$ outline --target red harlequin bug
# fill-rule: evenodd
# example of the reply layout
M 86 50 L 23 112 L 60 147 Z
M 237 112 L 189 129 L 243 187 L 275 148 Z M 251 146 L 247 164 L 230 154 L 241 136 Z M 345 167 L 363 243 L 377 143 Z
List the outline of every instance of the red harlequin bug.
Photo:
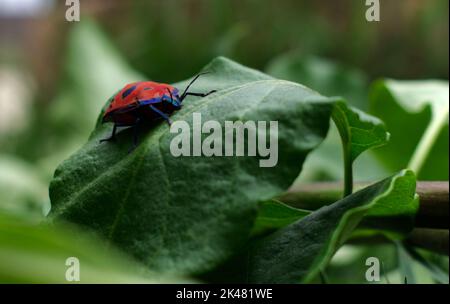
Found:
M 207 73 L 201 73 L 196 76 L 188 85 L 180 97 L 178 89 L 168 84 L 159 83 L 150 81 L 137 82 L 128 84 L 115 95 L 103 115 L 102 123 L 113 122 L 114 126 L 110 137 L 100 140 L 100 142 L 115 140 L 117 127 L 134 127 L 134 148 L 138 143 L 138 130 L 139 124 L 145 121 L 153 121 L 159 118 L 164 119 L 170 126 L 171 122 L 169 117 L 173 112 L 179 110 L 182 106 L 183 100 L 188 96 L 197 96 L 204 97 L 217 91 L 213 90 L 207 93 L 199 93 L 187 92 L 191 85 L 202 75 Z

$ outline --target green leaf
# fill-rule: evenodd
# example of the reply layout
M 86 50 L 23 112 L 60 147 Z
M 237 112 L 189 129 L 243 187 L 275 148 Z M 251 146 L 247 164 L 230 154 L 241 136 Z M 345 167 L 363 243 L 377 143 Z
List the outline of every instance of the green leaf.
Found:
M 415 192 L 415 179 L 413 171 L 403 171 L 398 174 L 359 191 L 331 205 L 323 207 L 300 220 L 258 241 L 252 248 L 250 252 L 250 260 L 248 272 L 250 282 L 263 283 L 287 283 L 308 282 L 315 278 L 326 266 L 339 247 L 346 241 L 365 215 L 369 213 L 380 204 L 394 208 L 399 203 L 408 204 L 417 209 L 418 205 L 418 198 Z M 407 221 L 406 226 L 411 225 Z
M 386 130 L 384 123 L 378 119 L 363 112 L 355 108 L 349 107 L 343 100 L 336 103 L 332 113 L 333 120 L 336 125 L 342 140 L 344 164 L 344 195 L 348 195 L 352 193 L 353 183 L 353 170 L 352 165 L 356 158 L 363 152 L 369 149 L 385 145 L 389 139 L 389 134 Z
M 195 273 L 209 270 L 232 255 L 239 248 L 243 247 L 247 241 L 257 214 L 257 204 L 274 197 L 287 189 L 299 172 L 306 155 L 322 141 L 328 129 L 333 101 L 299 85 L 285 81 L 276 80 L 223 58 L 218 58 L 204 69 L 213 72 L 203 77 L 195 85 L 196 91 L 221 90 L 205 98 L 187 98 L 182 110 L 172 116 L 173 121 L 184 120 L 191 126 L 194 112 L 202 113 L 202 121 L 217 120 L 223 126 L 225 121 L 278 121 L 278 164 L 271 168 L 261 168 L 257 157 L 173 157 L 169 148 L 171 140 L 177 135 L 170 133 L 167 124 L 161 123 L 146 131 L 139 146 L 129 154 L 132 138 L 130 130 L 119 133 L 117 142 L 99 144 L 99 140 L 110 134 L 112 126 L 98 124 L 88 143 L 58 167 L 50 187 L 50 194 L 52 205 L 51 218 L 58 220 L 66 220 L 91 228 L 153 269 L 164 272 Z
M 355 108 L 349 106 L 343 101 L 342 101 L 335 104 L 332 115 L 332 117 L 341 135 L 345 150 L 351 162 L 352 162 L 363 152 L 369 149 L 385 145 L 389 139 L 389 133 L 387 132 L 383 122 L 377 118 L 367 114 Z
M 353 178 L 352 165 L 358 155 L 366 150 L 383 145 L 388 141 L 388 134 L 383 124 L 380 120 L 346 104 L 342 101 L 337 104 L 333 114 L 334 121 L 337 125 L 344 144 L 344 154 L 343 152 L 345 170 L 342 170 L 340 156 L 336 150 L 339 140 L 334 128 L 331 128 L 326 140 L 318 149 L 314 151 L 305 164 L 304 176 L 299 177 L 301 181 L 322 180 L 340 180 L 344 171 L 347 187 L 346 195 L 351 192 L 351 182 Z M 343 96 L 351 105 L 355 105 L 364 110 L 367 106 L 367 101 L 368 82 L 367 77 L 360 71 L 321 58 L 306 56 L 296 53 L 290 53 L 279 57 L 272 61 L 267 70 L 269 74 L 284 79 L 304 84 L 328 96 Z M 361 180 L 374 180 L 374 177 L 386 176 L 384 171 L 375 159 L 369 155 L 365 155 L 363 160 L 357 166 L 362 168 L 354 174 Z
M 259 206 L 258 214 L 253 228 L 253 234 L 256 235 L 281 228 L 290 224 L 302 218 L 310 213 L 310 211 L 295 208 L 287 205 L 279 201 L 275 200 L 271 200 L 261 203 Z
M 162 278 L 153 276 L 148 272 L 142 271 L 142 267 L 110 246 L 98 239 L 88 235 L 72 227 L 60 226 L 40 226 L 0 213 L 0 283 L 73 283 L 66 280 L 66 271 L 70 268 L 66 264 L 66 260 L 70 257 L 78 258 L 80 269 L 80 281 L 75 283 L 148 283 L 177 282 L 174 278 Z
M 419 179 L 448 180 L 448 173 L 449 137 L 448 133 L 449 107 L 449 86 L 448 81 L 433 80 L 413 81 L 402 81 L 387 79 L 376 82 L 373 86 L 370 97 L 371 103 L 370 112 L 384 120 L 392 135 L 392 143 L 384 148 L 377 151 L 377 156 L 393 171 L 401 167 L 408 167 L 415 171 Z

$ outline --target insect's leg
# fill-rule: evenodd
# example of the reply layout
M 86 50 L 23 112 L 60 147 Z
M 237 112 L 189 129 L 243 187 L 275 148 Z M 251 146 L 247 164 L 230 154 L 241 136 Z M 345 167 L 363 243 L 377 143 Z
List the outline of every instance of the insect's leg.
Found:
M 215 90 L 213 90 L 207 93 L 198 93 L 188 92 L 183 95 L 180 99 L 181 99 L 181 101 L 187 96 L 194 96 L 205 97 L 213 93 L 218 92 Z
M 150 109 L 152 109 L 155 113 L 159 114 L 162 118 L 166 120 L 169 125 L 173 124 L 172 123 L 172 122 L 167 114 L 161 111 L 152 105 L 149 105 Z
M 114 124 L 113 128 L 112 133 L 110 136 L 110 137 L 103 139 L 100 140 L 100 143 L 107 141 L 112 141 L 116 139 L 117 124 Z

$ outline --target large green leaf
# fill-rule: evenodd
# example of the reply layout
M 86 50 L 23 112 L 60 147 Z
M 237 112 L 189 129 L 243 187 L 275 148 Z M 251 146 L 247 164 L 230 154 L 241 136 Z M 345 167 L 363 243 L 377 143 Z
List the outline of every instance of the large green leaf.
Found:
M 331 205 L 323 207 L 317 211 L 260 240 L 251 248 L 248 272 L 250 281 L 262 283 L 285 283 L 308 282 L 315 278 L 325 267 L 336 251 L 348 238 L 364 216 L 376 211 L 379 205 L 394 207 L 398 204 L 407 205 L 411 209 L 418 210 L 418 198 L 415 192 L 415 179 L 413 171 L 404 171 L 398 174 L 359 191 Z M 403 225 L 410 227 L 410 218 Z
M 393 171 L 404 167 L 408 167 L 415 171 L 420 179 L 443 180 L 448 180 L 449 136 L 448 132 L 449 106 L 449 85 L 447 81 L 432 80 L 416 81 L 401 81 L 386 79 L 375 83 L 371 91 L 371 102 L 370 109 L 373 114 L 381 118 L 386 124 L 392 135 L 391 144 L 377 151 L 377 156 Z
M 336 125 L 341 137 L 343 149 L 344 167 L 345 174 L 344 183 L 344 195 L 348 195 L 352 192 L 353 184 L 353 163 L 361 153 L 369 149 L 385 145 L 389 139 L 389 133 L 387 132 L 383 122 L 378 119 L 363 112 L 355 108 L 348 106 L 343 100 L 336 103 L 332 113 L 333 120 Z
M 52 227 L 40 226 L 0 213 L 0 283 L 144 283 L 173 282 L 177 280 L 152 276 L 148 271 L 142 271 L 143 267 L 117 251 L 109 245 L 72 227 L 60 226 Z M 66 260 L 71 257 L 77 258 L 80 266 L 80 281 L 66 281 L 66 273 L 71 265 L 66 265 Z
M 298 174 L 306 155 L 322 141 L 326 134 L 333 105 L 333 101 L 303 86 L 285 81 L 276 80 L 223 58 L 218 58 L 204 69 L 213 72 L 205 76 L 195 84 L 195 90 L 202 91 L 217 89 L 221 91 L 204 98 L 190 98 L 185 101 L 185 107 L 173 116 L 173 120 L 184 120 L 192 126 L 193 112 L 201 112 L 203 121 L 216 120 L 223 126 L 225 121 L 278 121 L 278 162 L 275 167 L 261 168 L 257 157 L 173 157 L 169 148 L 172 139 L 177 135 L 170 133 L 167 124 L 161 123 L 146 131 L 141 144 L 132 153 L 128 153 L 133 138 L 128 130 L 119 134 L 117 143 L 99 143 L 100 139 L 108 136 L 112 129 L 111 125 L 98 125 L 87 144 L 58 167 L 50 187 L 52 205 L 51 218 L 59 220 L 66 220 L 91 228 L 157 271 L 184 273 L 196 273 L 208 270 L 227 258 L 246 243 L 256 217 L 257 203 L 269 199 L 286 190 Z

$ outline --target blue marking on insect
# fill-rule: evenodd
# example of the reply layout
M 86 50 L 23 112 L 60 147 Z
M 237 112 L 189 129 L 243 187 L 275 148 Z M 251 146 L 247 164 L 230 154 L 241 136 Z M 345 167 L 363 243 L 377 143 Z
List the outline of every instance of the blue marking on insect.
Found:
M 136 89 L 136 85 L 134 86 L 133 86 L 122 93 L 122 97 L 123 99 L 127 97 L 130 94 Z
M 176 98 L 171 99 L 173 100 L 168 99 L 170 102 L 171 100 L 172 105 L 177 108 L 180 108 L 181 106 L 181 102 Z
M 161 102 L 162 98 L 163 97 L 158 97 L 154 98 L 145 100 L 141 100 L 139 101 L 139 105 L 147 105 Z

